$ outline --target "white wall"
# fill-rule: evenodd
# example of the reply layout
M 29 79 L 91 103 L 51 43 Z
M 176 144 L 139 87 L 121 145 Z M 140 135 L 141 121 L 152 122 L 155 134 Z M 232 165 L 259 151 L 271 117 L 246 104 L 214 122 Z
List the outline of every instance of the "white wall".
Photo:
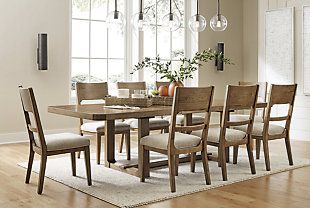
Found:
M 225 55 L 230 58 L 235 65 L 225 65 L 223 73 L 215 70 L 214 62 L 206 64 L 199 70 L 199 77 L 198 82 L 199 86 L 215 85 L 215 98 L 220 99 L 224 99 L 226 84 L 236 84 L 243 79 L 243 0 L 221 0 L 221 6 L 222 14 L 228 19 L 228 28 L 223 32 L 215 32 L 210 28 L 209 23 L 210 19 L 216 14 L 217 5 L 217 1 L 211 0 L 205 0 L 200 2 L 200 10 L 207 20 L 207 29 L 199 34 L 199 50 L 201 51 L 207 48 L 214 48 L 217 46 L 217 42 L 225 42 Z
M 74 120 L 54 115 L 47 113 L 47 106 L 55 104 L 65 104 L 69 102 L 70 44 L 69 46 L 70 24 L 70 1 L 66 0 L 0 0 L 0 67 L 1 71 L 0 82 L 0 113 L 1 117 L 0 132 L 0 138 L 6 135 L 8 140 L 10 139 L 8 133 L 16 133 L 25 131 L 25 124 L 17 86 L 21 84 L 25 87 L 33 87 L 36 95 L 43 125 L 47 129 L 61 129 L 73 127 L 75 123 Z M 48 71 L 38 71 L 36 64 L 37 33 L 44 32 L 48 33 L 48 37 L 49 67 Z
M 280 8 L 291 7 L 295 7 L 295 29 L 294 33 L 295 37 L 295 81 L 298 85 L 298 89 L 294 111 L 291 129 L 291 137 L 294 139 L 310 140 L 310 131 L 309 127 L 310 117 L 310 97 L 303 95 L 303 89 L 302 54 L 302 5 L 310 5 L 310 0 L 259 0 L 259 45 L 258 62 L 259 70 L 258 72 L 259 80 L 264 80 L 265 74 L 265 21 L 265 13 L 267 10 Z

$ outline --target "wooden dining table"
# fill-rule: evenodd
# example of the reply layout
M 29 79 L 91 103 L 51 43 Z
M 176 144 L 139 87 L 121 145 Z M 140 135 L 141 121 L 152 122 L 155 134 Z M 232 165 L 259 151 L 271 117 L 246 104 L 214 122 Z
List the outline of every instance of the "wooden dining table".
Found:
M 108 108 L 103 104 L 85 104 L 83 105 L 66 105 L 48 106 L 48 112 L 50 113 L 83 119 L 97 121 L 105 121 L 105 140 L 104 163 L 106 167 L 112 168 L 135 176 L 139 176 L 138 173 L 139 168 L 137 163 L 133 164 L 121 164 L 116 161 L 115 156 L 115 120 L 135 118 L 138 119 L 138 145 L 141 138 L 148 135 L 150 131 L 149 126 L 149 119 L 156 116 L 160 116 L 171 115 L 172 110 L 172 106 L 166 106 L 154 105 L 150 107 L 145 108 L 133 109 L 116 109 Z M 214 100 L 212 107 L 212 112 L 217 112 L 222 113 L 224 106 L 224 100 Z M 184 123 L 186 125 L 191 125 L 192 121 L 192 114 L 184 114 L 185 118 Z M 155 163 L 150 163 L 150 167 L 156 167 L 166 164 L 166 162 L 153 162 Z M 257 108 L 265 108 L 268 104 L 264 102 L 257 102 Z M 185 158 L 180 158 L 180 162 L 188 160 Z M 144 168 L 150 168 L 148 167 L 143 167 Z

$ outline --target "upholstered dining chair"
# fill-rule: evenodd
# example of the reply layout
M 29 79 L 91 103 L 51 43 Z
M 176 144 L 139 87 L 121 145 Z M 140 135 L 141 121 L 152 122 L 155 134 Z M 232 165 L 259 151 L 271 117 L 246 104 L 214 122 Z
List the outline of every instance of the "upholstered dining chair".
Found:
M 82 105 L 83 101 L 96 100 L 104 100 L 108 94 L 108 82 L 96 83 L 82 83 L 78 82 L 76 83 L 77 101 L 77 105 Z M 80 123 L 79 127 L 81 135 L 86 134 L 91 134 L 96 135 L 97 145 L 96 155 L 97 159 L 97 164 L 100 164 L 101 148 L 101 137 L 105 135 L 105 122 L 103 121 L 90 122 L 86 122 L 82 119 L 80 119 Z M 122 140 L 126 137 L 126 146 L 127 160 L 130 160 L 130 126 L 124 122 L 117 121 L 115 124 L 115 134 L 122 134 Z
M 168 156 L 170 187 L 172 193 L 176 191 L 175 176 L 178 175 L 178 170 L 179 154 L 189 154 L 199 152 L 201 152 L 206 182 L 207 185 L 211 184 L 208 162 L 207 151 L 207 138 L 214 90 L 214 86 L 211 87 L 196 88 L 180 87 L 176 87 L 172 110 L 172 122 L 169 129 L 169 133 L 151 135 L 141 138 L 139 148 L 139 163 L 140 177 L 141 182 L 145 182 L 145 176 L 150 174 L 149 173 L 149 151 L 153 151 L 168 155 Z M 199 125 L 185 126 L 176 126 L 176 118 L 178 114 L 194 113 L 196 112 L 204 112 L 206 115 L 204 123 Z M 197 136 L 188 134 L 180 133 L 181 132 L 195 131 L 201 129 L 201 133 Z
M 267 97 L 267 93 L 268 83 L 266 82 L 261 82 L 255 83 L 253 82 L 239 81 L 239 85 L 241 86 L 252 85 L 258 84 L 259 86 L 258 96 L 257 100 L 260 102 L 266 102 Z M 230 114 L 230 121 L 239 121 L 246 120 L 248 116 L 244 114 L 239 114 L 233 113 L 235 114 Z M 257 115 L 255 115 L 254 120 L 254 122 L 257 122 L 262 123 L 265 110 L 266 109 L 261 110 L 259 109 L 260 112 L 259 113 L 257 108 Z M 233 164 L 237 164 L 238 150 L 239 146 L 234 146 L 233 157 Z M 259 159 L 259 151 L 260 141 L 258 140 L 256 140 L 256 159 Z
M 134 93 L 134 90 L 146 90 L 146 83 L 144 82 L 118 82 L 117 84 L 117 88 L 120 89 L 129 89 L 129 91 L 130 95 Z M 156 118 L 153 118 L 149 119 L 149 122 L 150 130 L 159 130 L 167 132 L 169 131 L 169 123 L 167 120 L 160 118 L 154 117 Z M 136 119 L 126 119 L 124 122 L 128 124 L 132 130 L 137 130 L 138 128 L 138 120 Z M 123 140 L 122 138 L 119 149 L 120 153 L 122 150 L 123 144 Z
M 192 123 L 195 124 L 200 124 L 204 123 L 204 117 L 202 116 L 196 115 L 192 115 Z M 185 124 L 185 117 L 182 115 L 177 115 L 176 124 L 182 126 Z M 170 83 L 171 82 L 157 81 L 156 80 L 155 85 L 157 90 L 158 90 L 160 86 L 165 86 L 169 87 Z M 164 119 L 169 121 L 170 123 L 171 121 L 171 116 L 166 116 L 162 118 L 164 118 Z
M 218 148 L 218 156 L 217 160 L 222 170 L 222 176 L 224 181 L 227 181 L 226 154 L 226 148 L 231 146 L 246 145 L 248 154 L 251 171 L 252 174 L 256 174 L 255 166 L 251 144 L 251 134 L 254 121 L 254 117 L 256 108 L 256 104 L 258 92 L 258 85 L 246 86 L 236 86 L 228 85 L 226 91 L 226 96 L 221 123 L 219 127 L 209 128 L 208 141 L 208 145 L 214 146 Z M 250 112 L 247 119 L 240 121 L 229 121 L 229 113 L 236 110 L 249 110 Z M 246 132 L 239 130 L 229 128 L 231 127 L 242 126 L 244 125 L 246 129 Z M 199 135 L 202 133 L 199 131 L 193 131 L 192 135 Z
M 293 165 L 293 161 L 290 142 L 290 127 L 293 110 L 295 97 L 296 94 L 297 84 L 289 85 L 278 85 L 272 84 L 270 90 L 267 107 L 265 111 L 263 123 L 255 123 L 253 127 L 252 138 L 260 142 L 256 142 L 258 155 L 260 151 L 261 140 L 263 142 L 264 156 L 265 158 L 266 170 L 270 172 L 270 168 L 269 147 L 268 142 L 271 140 L 281 139 L 285 139 L 285 141 L 289 163 L 289 165 Z M 279 105 L 288 105 L 288 110 L 286 116 L 271 116 L 271 112 L 273 107 Z M 271 122 L 275 121 L 284 121 L 285 125 L 283 126 L 271 123 Z M 245 127 L 240 125 L 237 129 L 245 131 Z
M 47 135 L 44 134 L 38 110 L 33 90 L 32 88 L 24 88 L 20 87 L 19 91 L 21 99 L 26 125 L 27 130 L 30 142 L 30 149 L 28 165 L 25 184 L 29 184 L 34 156 L 34 153 L 40 154 L 41 158 L 39 176 L 38 186 L 37 193 L 42 195 L 44 181 L 47 158 L 49 156 L 57 155 L 61 154 L 70 153 L 71 155 L 72 171 L 72 175 L 76 177 L 76 164 L 75 153 L 79 151 L 84 151 L 85 155 L 85 159 L 87 178 L 87 180 L 89 187 L 92 183 L 91 176 L 90 153 L 89 147 L 90 143 L 88 137 L 78 135 L 70 133 L 51 134 Z

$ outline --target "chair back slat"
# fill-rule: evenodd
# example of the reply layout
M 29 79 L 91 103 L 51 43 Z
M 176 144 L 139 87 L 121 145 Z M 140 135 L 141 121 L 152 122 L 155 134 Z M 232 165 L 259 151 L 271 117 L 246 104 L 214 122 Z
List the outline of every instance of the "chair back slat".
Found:
M 26 123 L 26 127 L 27 129 L 31 147 L 32 149 L 32 145 L 34 145 L 41 148 L 43 152 L 44 151 L 48 150 L 47 149 L 41 122 L 37 106 L 36 101 L 33 90 L 32 88 L 20 88 L 19 91 L 23 108 Z M 33 114 L 34 120 L 34 124 L 31 123 L 30 115 L 28 114 Z M 39 140 L 35 139 L 35 135 L 32 133 L 37 133 L 38 138 Z
M 108 94 L 108 84 L 107 82 L 97 83 L 83 83 L 79 82 L 77 83 L 76 84 L 77 98 L 78 104 L 81 104 L 82 101 L 89 100 L 96 100 L 103 99 L 103 101 Z
M 130 96 L 131 95 L 134 93 L 134 90 L 146 90 L 146 83 L 144 82 L 117 82 L 117 89 L 129 89 Z
M 229 110 L 240 110 L 251 109 L 252 106 L 253 108 L 253 101 L 257 98 L 258 92 L 258 85 L 238 86 L 229 85 L 227 88 L 226 99 L 229 102 L 226 102 L 226 108 L 227 106 Z
M 169 87 L 170 83 L 170 82 L 156 81 L 155 84 L 157 90 L 158 90 L 160 86 L 165 86 Z
M 294 101 L 295 96 L 297 87 L 296 83 L 292 85 L 273 85 L 271 86 L 270 95 L 270 99 L 269 101 L 271 105 L 282 104 L 292 104 Z
M 253 82 L 239 81 L 239 85 L 241 86 L 252 85 L 258 84 L 259 86 L 258 97 L 258 101 L 262 102 L 266 102 L 267 98 L 267 91 L 268 83 L 266 82 L 259 82 L 257 83 Z

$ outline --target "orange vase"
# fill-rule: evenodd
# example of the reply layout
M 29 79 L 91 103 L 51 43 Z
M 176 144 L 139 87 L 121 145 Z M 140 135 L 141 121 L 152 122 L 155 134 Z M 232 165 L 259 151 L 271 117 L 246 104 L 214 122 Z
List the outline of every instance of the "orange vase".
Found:
M 174 96 L 175 87 L 184 87 L 183 83 L 179 81 L 175 81 L 171 82 L 169 86 L 168 95 L 172 97 Z

